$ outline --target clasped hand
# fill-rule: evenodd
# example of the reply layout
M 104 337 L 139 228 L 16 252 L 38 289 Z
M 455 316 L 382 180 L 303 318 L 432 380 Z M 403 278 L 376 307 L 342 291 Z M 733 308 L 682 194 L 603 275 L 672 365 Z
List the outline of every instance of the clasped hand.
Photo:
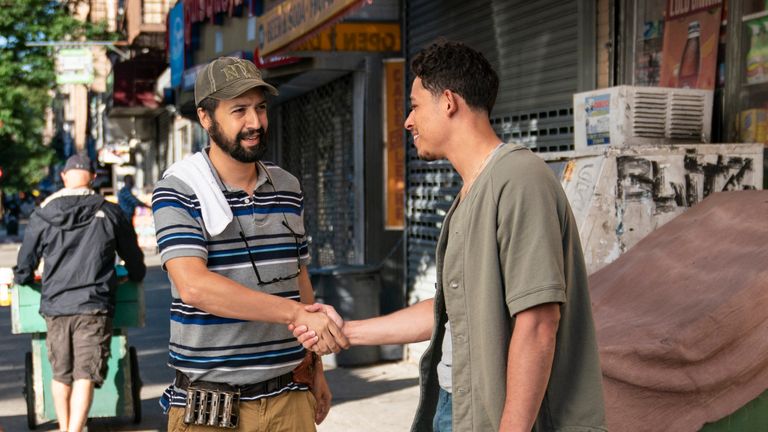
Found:
M 349 342 L 342 330 L 345 322 L 332 306 L 318 303 L 306 305 L 298 315 L 296 319 L 288 328 L 305 348 L 321 355 L 338 352 L 342 349 L 349 349 Z

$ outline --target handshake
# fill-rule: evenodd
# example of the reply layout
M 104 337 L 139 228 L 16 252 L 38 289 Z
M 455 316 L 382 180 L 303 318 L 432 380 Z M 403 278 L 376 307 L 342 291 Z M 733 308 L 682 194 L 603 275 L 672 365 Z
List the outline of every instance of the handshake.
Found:
M 319 303 L 304 305 L 302 310 L 298 313 L 294 322 L 287 327 L 306 349 L 314 352 L 319 355 L 324 355 L 332 353 L 337 353 L 343 349 L 348 349 L 351 345 L 344 331 L 345 322 L 332 306 Z

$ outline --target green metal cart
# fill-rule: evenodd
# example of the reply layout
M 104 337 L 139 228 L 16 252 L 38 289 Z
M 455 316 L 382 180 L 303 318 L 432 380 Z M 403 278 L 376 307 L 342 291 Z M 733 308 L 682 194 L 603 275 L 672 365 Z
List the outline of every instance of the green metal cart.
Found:
M 135 423 L 141 422 L 141 401 L 140 394 L 141 386 L 136 349 L 128 345 L 126 336 L 123 329 L 129 327 L 144 327 L 144 301 L 142 285 L 131 282 L 126 282 L 119 285 L 116 292 L 116 307 L 113 322 L 114 331 L 111 341 L 111 353 L 108 363 L 107 375 L 102 386 L 95 390 L 92 404 L 89 413 L 89 418 L 102 417 L 131 417 Z M 31 352 L 27 352 L 25 358 L 25 386 L 24 391 L 27 407 L 27 420 L 29 429 L 35 429 L 38 424 L 57 420 L 50 386 L 52 377 L 52 370 L 47 356 L 46 339 L 46 327 L 44 319 L 38 312 L 41 297 L 39 285 L 17 285 L 12 288 L 12 334 L 32 333 Z

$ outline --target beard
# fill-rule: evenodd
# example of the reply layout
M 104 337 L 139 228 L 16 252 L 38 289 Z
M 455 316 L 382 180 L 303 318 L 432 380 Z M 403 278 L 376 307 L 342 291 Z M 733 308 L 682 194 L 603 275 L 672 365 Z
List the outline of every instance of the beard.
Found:
M 208 132 L 212 141 L 221 149 L 237 161 L 244 163 L 253 163 L 261 160 L 265 154 L 267 149 L 265 141 L 266 139 L 266 130 L 262 127 L 257 129 L 249 128 L 240 132 L 232 139 L 225 136 L 216 120 L 212 118 L 212 123 Z M 241 140 L 254 137 L 255 135 L 259 135 L 259 142 L 257 146 L 252 149 L 247 149 L 240 144 Z

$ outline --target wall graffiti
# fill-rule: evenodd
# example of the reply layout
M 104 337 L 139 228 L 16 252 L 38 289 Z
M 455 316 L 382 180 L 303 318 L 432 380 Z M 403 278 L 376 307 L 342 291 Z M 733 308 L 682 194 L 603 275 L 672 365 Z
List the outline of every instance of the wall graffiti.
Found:
M 674 163 L 676 158 L 667 157 L 657 160 L 635 156 L 620 156 L 616 158 L 617 168 L 617 198 L 622 201 L 631 202 L 653 200 L 655 214 L 671 212 L 681 207 L 690 207 L 714 192 L 736 190 L 755 189 L 754 185 L 745 183 L 745 175 L 753 170 L 753 159 L 744 157 L 716 155 L 710 157 L 694 154 L 685 154 L 680 164 Z

